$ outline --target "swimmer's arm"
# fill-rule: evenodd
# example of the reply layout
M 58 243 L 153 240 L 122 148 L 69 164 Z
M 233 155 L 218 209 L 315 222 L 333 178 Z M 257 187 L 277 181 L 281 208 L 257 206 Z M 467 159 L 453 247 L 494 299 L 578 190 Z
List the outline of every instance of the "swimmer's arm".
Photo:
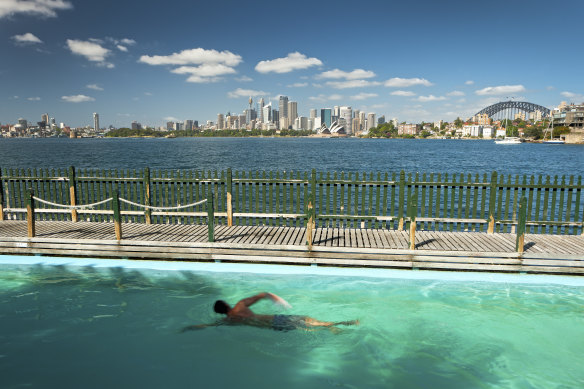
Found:
M 242 300 L 238 304 L 242 304 L 248 307 L 254 304 L 258 301 L 262 299 L 267 298 L 271 299 L 274 303 L 279 304 L 288 308 L 292 306 L 282 298 L 272 293 L 264 292 Z
M 179 332 L 181 333 L 185 333 L 183 332 L 190 331 L 204 329 L 204 328 L 218 326 L 224 323 L 220 320 L 213 323 L 203 324 L 193 325 L 185 327 Z

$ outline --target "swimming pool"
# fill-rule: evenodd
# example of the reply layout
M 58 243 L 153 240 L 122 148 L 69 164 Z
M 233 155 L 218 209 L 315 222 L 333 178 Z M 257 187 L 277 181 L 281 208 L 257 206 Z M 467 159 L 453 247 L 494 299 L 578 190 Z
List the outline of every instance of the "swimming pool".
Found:
M 223 387 L 230 385 L 249 387 L 315 388 L 330 387 L 462 388 L 487 387 L 548 388 L 584 386 L 584 279 L 575 277 L 436 272 L 258 265 L 102 260 L 0 256 L 0 386 L 10 389 L 23 386 L 70 388 L 138 387 L 145 388 Z M 179 334 L 183 326 L 215 321 L 212 304 L 219 297 L 231 302 L 261 291 L 271 291 L 287 299 L 294 307 L 285 313 L 306 315 L 329 321 L 360 319 L 361 326 L 344 328 L 341 333 L 295 331 L 283 332 L 251 327 L 215 327 Z M 284 313 L 264 300 L 253 307 L 258 313 Z

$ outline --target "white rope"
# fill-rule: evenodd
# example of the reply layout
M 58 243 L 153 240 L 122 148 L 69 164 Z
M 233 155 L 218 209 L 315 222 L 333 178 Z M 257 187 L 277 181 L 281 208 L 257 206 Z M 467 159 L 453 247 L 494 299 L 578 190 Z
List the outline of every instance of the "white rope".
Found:
M 206 202 L 207 200 L 208 199 L 204 199 L 200 201 L 194 203 L 181 206 L 171 207 L 159 207 L 149 206 L 137 203 L 121 198 L 119 198 L 120 201 L 130 205 L 133 205 L 139 207 L 156 211 L 173 210 L 183 209 L 200 205 Z
M 43 199 L 33 196 L 33 199 L 41 203 L 55 207 L 59 207 L 67 209 L 76 210 L 86 209 L 89 208 L 93 208 L 97 206 L 108 202 L 112 200 L 112 198 L 111 197 L 102 201 L 95 203 L 91 204 L 79 205 L 72 206 L 61 204 L 53 203 Z

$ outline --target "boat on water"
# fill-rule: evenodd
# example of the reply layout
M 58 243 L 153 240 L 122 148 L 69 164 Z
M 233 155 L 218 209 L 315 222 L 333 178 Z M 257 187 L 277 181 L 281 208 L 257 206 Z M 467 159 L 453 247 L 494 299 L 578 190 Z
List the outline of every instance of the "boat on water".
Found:
M 548 127 L 544 133 L 544 136 L 542 142 L 544 144 L 565 144 L 565 141 L 563 140 L 559 137 L 555 139 L 553 137 L 553 115 L 550 116 L 552 116 L 550 125 Z M 550 138 L 546 140 L 546 138 L 549 131 L 550 137 Z
M 512 145 L 516 144 L 520 144 L 524 141 L 521 138 L 517 137 L 506 137 L 502 139 L 497 139 L 495 140 L 495 144 Z

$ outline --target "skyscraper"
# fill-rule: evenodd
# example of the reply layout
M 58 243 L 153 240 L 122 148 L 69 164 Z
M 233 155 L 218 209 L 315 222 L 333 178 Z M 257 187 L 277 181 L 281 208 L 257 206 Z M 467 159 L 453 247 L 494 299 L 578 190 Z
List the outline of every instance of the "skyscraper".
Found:
M 310 113 L 309 118 L 314 119 L 317 117 L 317 110 L 315 109 L 310 109 Z
M 350 135 L 353 133 L 352 130 L 352 108 L 350 107 L 340 107 L 339 113 L 339 117 L 345 120 L 345 129 L 347 134 Z
M 218 114 L 217 118 L 217 122 L 216 129 L 224 129 L 225 124 L 224 121 L 224 115 L 222 114 Z
M 279 101 L 279 112 L 280 118 L 287 118 L 288 116 L 288 100 L 289 100 L 287 96 L 280 96 Z
M 291 102 L 288 102 L 288 124 L 291 125 L 293 124 L 295 120 L 298 116 L 297 106 L 297 102 L 293 101 L 289 101 Z
M 264 101 L 263 97 L 261 97 L 258 106 L 258 112 L 260 116 L 260 122 L 263 123 L 265 122 L 264 117 L 264 109 L 263 111 L 264 105 Z
M 94 127 L 94 131 L 98 132 L 100 128 L 99 125 L 99 114 L 97 113 L 93 113 Z
M 330 108 L 325 108 L 327 109 L 321 109 L 321 123 L 324 123 L 327 127 L 329 129 L 332 123 L 332 113 Z
M 41 116 L 41 121 L 45 123 L 45 126 L 49 126 L 50 122 L 49 124 L 49 115 L 50 114 L 46 113 Z
M 373 113 L 368 113 L 367 118 L 367 130 L 376 127 L 375 114 Z
M 271 102 L 267 105 L 263 106 L 262 111 L 263 124 L 264 123 L 270 123 L 271 121 Z M 263 99 L 260 101 L 263 102 Z

